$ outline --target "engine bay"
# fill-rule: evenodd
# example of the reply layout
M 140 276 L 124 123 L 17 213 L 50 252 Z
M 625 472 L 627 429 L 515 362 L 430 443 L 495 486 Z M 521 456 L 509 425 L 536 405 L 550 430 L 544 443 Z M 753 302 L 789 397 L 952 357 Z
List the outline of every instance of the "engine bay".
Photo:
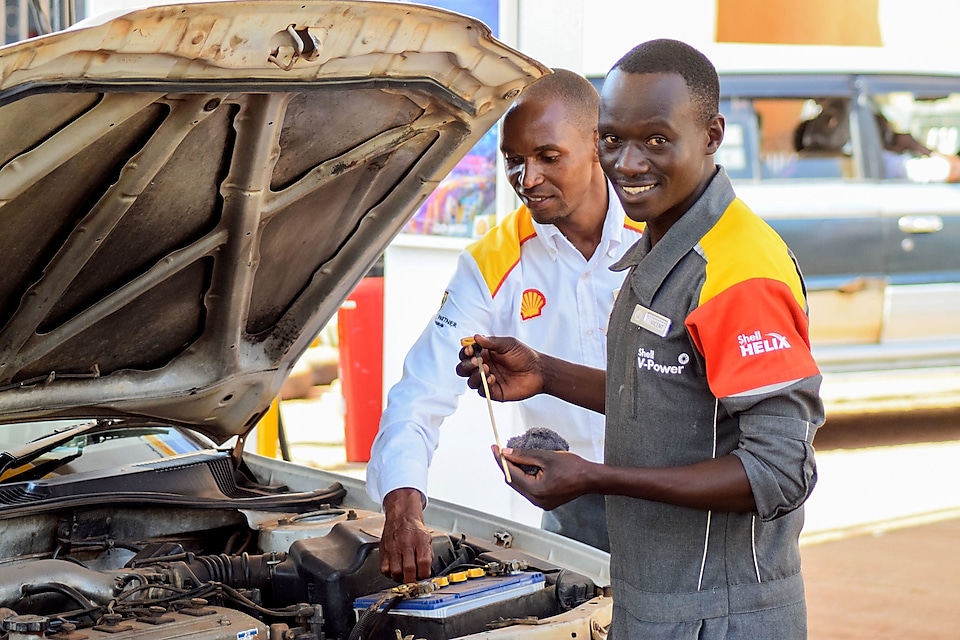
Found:
M 442 640 L 551 617 L 582 604 L 597 595 L 597 586 L 588 578 L 510 548 L 508 539 L 478 541 L 458 533 L 434 531 L 434 579 L 401 586 L 379 573 L 378 543 L 384 522 L 381 513 L 347 508 L 334 502 L 301 512 L 103 504 L 111 499 L 103 494 L 100 505 L 69 509 L 45 509 L 30 516 L 0 520 L 4 557 L 0 558 L 0 618 L 8 638 L 48 637 L 66 640 L 123 639 L 129 637 L 220 639 L 331 640 L 418 638 Z M 404 601 L 439 602 L 420 609 Z M 342 496 L 344 492 L 330 486 L 325 495 Z

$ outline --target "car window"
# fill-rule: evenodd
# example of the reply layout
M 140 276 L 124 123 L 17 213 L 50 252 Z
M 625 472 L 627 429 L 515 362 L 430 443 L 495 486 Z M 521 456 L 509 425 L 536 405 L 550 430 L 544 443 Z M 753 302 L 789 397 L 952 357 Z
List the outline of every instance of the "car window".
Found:
M 858 153 L 850 138 L 850 101 L 846 98 L 763 98 L 724 100 L 720 108 L 727 120 L 727 132 L 718 158 L 733 178 L 749 178 L 765 180 L 828 179 L 854 179 L 860 177 Z
M 924 160 L 936 155 L 955 156 L 960 150 L 960 93 L 942 93 L 927 95 L 905 91 L 873 94 L 871 100 L 878 132 L 884 148 L 883 170 L 886 178 L 894 180 L 910 180 L 916 182 L 940 182 L 944 179 L 936 173 L 943 164 Z

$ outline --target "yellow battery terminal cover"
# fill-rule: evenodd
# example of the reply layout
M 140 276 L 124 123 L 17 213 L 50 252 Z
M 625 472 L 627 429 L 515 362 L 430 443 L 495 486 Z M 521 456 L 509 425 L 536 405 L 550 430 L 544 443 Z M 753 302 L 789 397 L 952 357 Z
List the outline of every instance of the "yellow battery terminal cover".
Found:
M 484 569 L 480 568 L 471 568 L 467 570 L 467 578 L 473 578 L 484 577 L 485 573 Z
M 440 576 L 432 578 L 433 583 L 438 587 L 442 588 L 449 585 L 449 579 L 445 576 Z
M 467 581 L 468 577 L 467 575 L 467 571 L 461 571 L 449 574 L 449 579 L 450 583 L 458 583 Z

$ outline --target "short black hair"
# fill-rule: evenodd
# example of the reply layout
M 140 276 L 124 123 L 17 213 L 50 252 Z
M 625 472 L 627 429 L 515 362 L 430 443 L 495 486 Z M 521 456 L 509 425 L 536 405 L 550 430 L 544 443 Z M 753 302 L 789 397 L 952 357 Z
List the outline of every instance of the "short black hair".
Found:
M 599 98 L 597 90 L 587 78 L 570 70 L 557 68 L 551 73 L 539 79 L 525 89 L 518 99 L 516 104 L 530 100 L 543 101 L 560 100 L 565 104 L 567 117 L 580 129 L 586 132 L 593 132 L 597 130 L 598 122 Z
M 702 52 L 683 42 L 670 39 L 656 39 L 639 44 L 618 60 L 611 69 L 633 74 L 662 73 L 677 73 L 684 79 L 696 110 L 705 123 L 719 113 L 719 79 L 715 67 Z

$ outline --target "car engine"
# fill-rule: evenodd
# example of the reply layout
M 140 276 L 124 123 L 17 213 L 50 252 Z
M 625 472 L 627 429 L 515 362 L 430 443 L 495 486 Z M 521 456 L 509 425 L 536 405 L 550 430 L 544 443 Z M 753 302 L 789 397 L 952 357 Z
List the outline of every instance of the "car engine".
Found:
M 102 496 L 100 505 L 35 509 L 33 514 L 0 520 L 0 618 L 5 635 L 12 640 L 45 637 L 67 640 L 123 640 L 129 637 L 258 640 L 342 640 L 410 637 L 430 640 L 459 637 L 497 627 L 556 615 L 595 597 L 597 589 L 591 579 L 509 549 L 503 541 L 478 541 L 446 532 L 434 532 L 434 580 L 400 586 L 380 573 L 377 547 L 383 524 L 382 514 L 345 508 L 335 503 L 342 492 L 333 487 L 324 494 L 335 500 L 298 512 L 188 506 L 109 504 L 110 494 Z M 484 585 L 475 607 L 458 593 L 453 608 L 440 603 L 434 609 L 403 611 L 405 600 L 441 596 L 457 584 Z M 506 578 L 522 586 L 501 589 Z

